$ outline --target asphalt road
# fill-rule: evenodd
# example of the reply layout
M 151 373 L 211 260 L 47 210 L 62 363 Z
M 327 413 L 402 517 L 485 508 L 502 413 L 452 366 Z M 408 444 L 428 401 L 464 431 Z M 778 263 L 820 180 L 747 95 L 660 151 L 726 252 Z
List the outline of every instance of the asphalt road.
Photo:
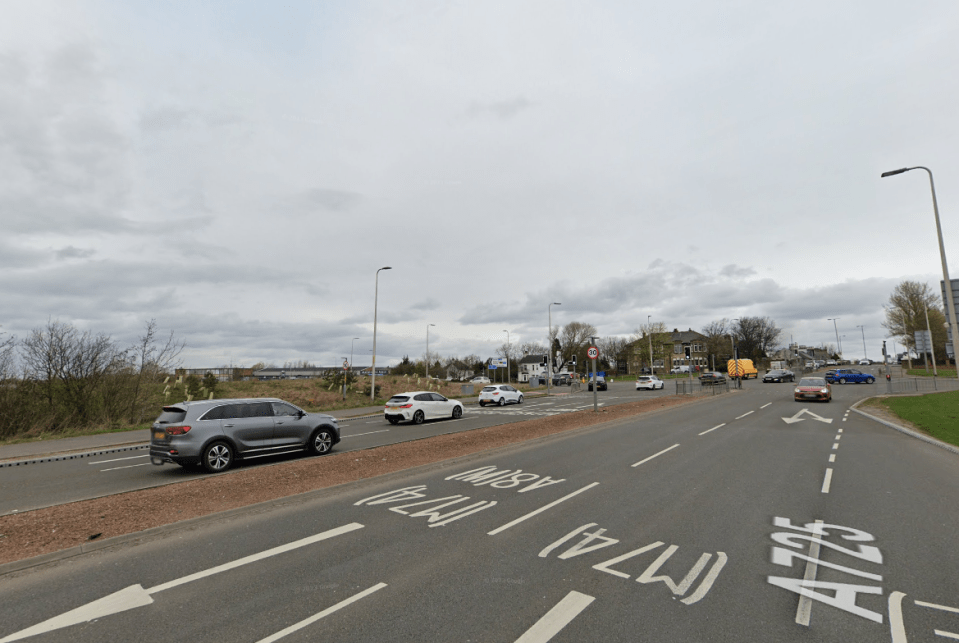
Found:
M 0 467 L 0 484 L 5 490 L 0 496 L 0 515 L 25 511 L 112 494 L 171 484 L 209 475 L 201 470 L 184 468 L 171 464 L 156 466 L 150 464 L 148 450 L 126 451 L 85 458 L 41 462 L 27 466 Z M 342 440 L 334 449 L 334 453 L 364 449 L 432 436 L 515 422 L 589 408 L 593 405 L 592 393 L 581 392 L 575 394 L 542 398 L 527 398 L 522 405 L 513 404 L 505 407 L 482 407 L 467 405 L 463 419 L 437 420 L 418 425 L 404 424 L 393 426 L 380 417 L 340 421 Z M 675 386 L 671 381 L 663 391 L 636 391 L 633 382 L 619 382 L 610 384 L 610 390 L 597 392 L 599 405 L 618 404 L 675 392 Z M 248 466 L 268 466 L 306 455 L 288 455 L 245 463 L 240 462 L 235 470 Z
M 0 638 L 3 643 L 19 631 L 36 641 L 494 641 L 553 642 L 718 641 L 938 641 L 959 638 L 959 572 L 954 542 L 959 524 L 959 459 L 954 455 L 848 411 L 851 403 L 872 391 L 864 385 L 837 386 L 833 403 L 794 403 L 790 386 L 749 383 L 744 392 L 662 412 L 329 490 L 302 504 L 217 521 L 153 541 L 99 552 L 6 578 L 0 584 Z

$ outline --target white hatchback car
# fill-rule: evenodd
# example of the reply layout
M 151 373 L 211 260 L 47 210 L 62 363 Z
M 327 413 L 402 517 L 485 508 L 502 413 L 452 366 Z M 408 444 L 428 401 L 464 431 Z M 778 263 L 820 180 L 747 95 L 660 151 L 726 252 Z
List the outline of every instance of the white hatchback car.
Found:
M 523 394 L 512 386 L 511 385 L 490 385 L 483 388 L 479 395 L 479 405 L 494 404 L 502 406 L 508 403 L 513 403 L 522 404 L 523 400 Z
M 636 383 L 636 390 L 649 390 L 664 389 L 665 383 L 654 375 L 650 375 L 646 376 L 638 376 Z
M 483 376 L 477 376 L 470 380 L 470 383 L 479 384 L 490 384 L 491 380 L 487 377 Z
M 459 419 L 463 413 L 463 404 L 456 400 L 450 400 L 435 392 L 420 391 L 403 393 L 395 395 L 388 400 L 385 407 L 384 416 L 387 421 L 394 425 L 404 421 L 420 424 L 426 420 L 450 418 Z

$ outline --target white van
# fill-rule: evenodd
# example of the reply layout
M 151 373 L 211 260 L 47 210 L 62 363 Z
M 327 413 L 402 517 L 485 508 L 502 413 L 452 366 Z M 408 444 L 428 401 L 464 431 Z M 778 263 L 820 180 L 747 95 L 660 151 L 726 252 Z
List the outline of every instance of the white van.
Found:
M 672 374 L 685 373 L 690 373 L 690 365 L 681 365 L 672 367 L 671 372 Z

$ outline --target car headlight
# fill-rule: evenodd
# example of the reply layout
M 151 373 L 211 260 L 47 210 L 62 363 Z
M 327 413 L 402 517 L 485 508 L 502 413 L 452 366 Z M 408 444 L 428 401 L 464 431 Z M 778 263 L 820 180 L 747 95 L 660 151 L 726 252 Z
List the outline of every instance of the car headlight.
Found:
M 824 393 L 828 393 L 829 391 L 829 389 L 828 388 L 824 388 L 820 390 L 822 391 L 820 392 Z
M 794 389 L 794 393 L 799 394 L 797 393 L 801 393 L 801 389 L 797 387 Z

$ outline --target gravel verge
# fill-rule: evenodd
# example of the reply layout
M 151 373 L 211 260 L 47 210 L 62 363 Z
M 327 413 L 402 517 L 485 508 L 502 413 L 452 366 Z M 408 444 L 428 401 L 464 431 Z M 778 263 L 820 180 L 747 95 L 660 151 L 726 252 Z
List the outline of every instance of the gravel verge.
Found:
M 697 398 L 669 396 L 602 408 L 600 412 L 580 411 L 369 449 L 279 463 L 271 466 L 253 466 L 228 473 L 177 483 L 173 494 L 169 485 L 130 492 L 0 517 L 0 564 L 12 562 L 73 548 L 99 540 L 125 535 L 324 488 L 370 478 L 448 459 L 467 455 L 701 400 Z

